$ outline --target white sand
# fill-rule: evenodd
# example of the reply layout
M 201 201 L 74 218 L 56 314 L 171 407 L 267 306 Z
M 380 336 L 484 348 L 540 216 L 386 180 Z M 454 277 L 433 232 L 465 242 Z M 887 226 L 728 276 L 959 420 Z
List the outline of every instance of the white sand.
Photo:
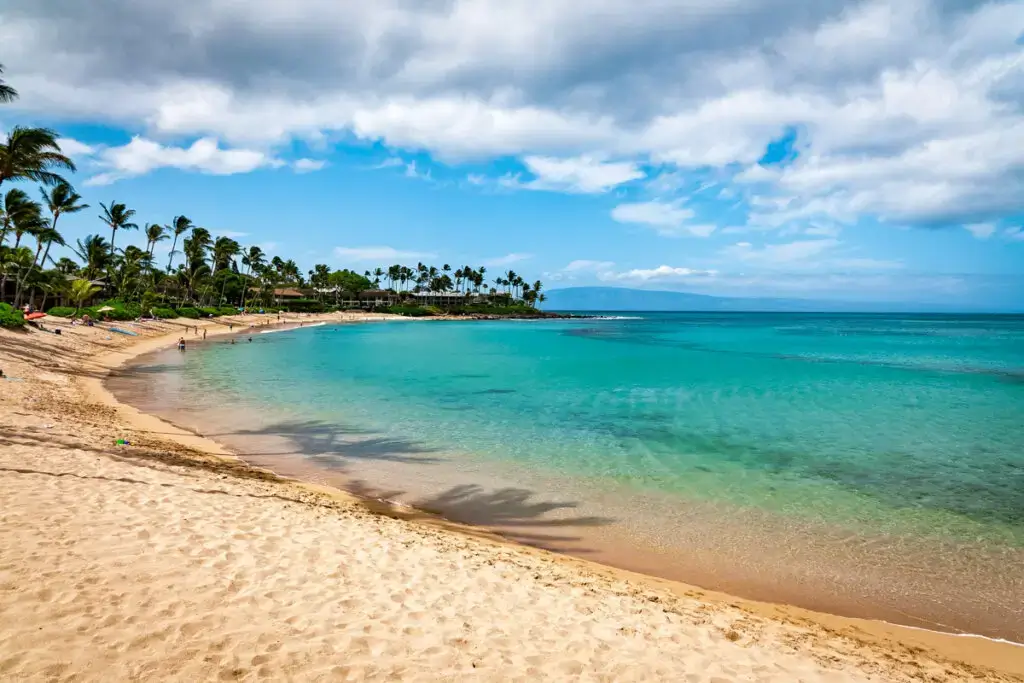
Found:
M 97 402 L 96 385 L 110 356 L 96 362 L 82 360 L 114 347 L 139 349 L 169 340 L 105 339 L 102 331 L 75 329 L 62 336 L 0 332 L 0 369 L 24 381 L 0 381 L 0 680 L 470 680 L 693 681 L 926 681 L 1014 680 L 1016 651 L 992 644 L 916 647 L 913 631 L 880 638 L 844 619 L 842 628 L 830 628 L 799 611 L 778 610 L 778 619 L 746 604 L 721 602 L 684 587 L 674 591 L 572 560 L 380 514 L 349 498 L 278 480 L 236 462 L 194 451 L 167 424 Z M 130 436 L 132 447 L 113 446 L 118 435 Z M 1003 672 L 975 666 L 980 659 Z

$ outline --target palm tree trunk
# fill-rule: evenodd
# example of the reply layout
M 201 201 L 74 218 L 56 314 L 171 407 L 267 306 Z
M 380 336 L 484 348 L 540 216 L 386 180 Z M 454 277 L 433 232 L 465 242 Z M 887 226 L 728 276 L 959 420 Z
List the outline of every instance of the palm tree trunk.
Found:
M 110 254 L 112 258 L 114 254 L 114 247 L 116 232 L 116 228 L 112 228 L 112 235 L 110 247 Z
M 168 267 L 167 269 L 170 273 L 172 267 L 173 259 L 176 247 L 176 243 L 178 236 L 176 232 L 172 242 L 172 250 L 170 251 L 169 258 Z
M 248 266 L 246 270 L 246 274 L 243 280 L 243 289 L 241 303 L 242 312 L 244 313 L 245 308 L 245 304 L 247 296 L 248 286 L 248 277 L 251 270 L 251 266 Z
M 37 247 L 34 257 L 32 266 L 26 270 L 17 281 L 15 296 L 15 307 L 19 307 L 21 304 L 23 289 L 24 285 L 28 278 L 35 268 L 36 263 L 44 245 L 40 242 Z

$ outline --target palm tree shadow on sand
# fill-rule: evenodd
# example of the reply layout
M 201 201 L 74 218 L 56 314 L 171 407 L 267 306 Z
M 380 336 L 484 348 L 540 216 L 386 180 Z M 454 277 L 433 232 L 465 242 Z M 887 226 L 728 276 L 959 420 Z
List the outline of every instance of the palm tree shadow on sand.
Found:
M 536 493 L 524 488 L 508 487 L 489 490 L 477 484 L 457 485 L 437 494 L 413 500 L 408 507 L 394 502 L 405 496 L 405 491 L 374 488 L 361 480 L 346 484 L 346 489 L 367 500 L 376 502 L 378 512 L 405 519 L 424 519 L 430 517 L 439 517 L 452 522 L 481 527 L 505 539 L 546 550 L 576 554 L 585 554 L 593 551 L 583 545 L 584 538 L 574 531 L 582 527 L 596 527 L 610 525 L 615 520 L 609 517 L 572 515 L 565 512 L 577 508 L 579 503 L 568 501 L 546 501 L 538 498 Z
M 377 512 L 404 519 L 442 518 L 451 522 L 482 527 L 506 539 L 547 550 L 583 554 L 591 551 L 582 545 L 583 538 L 577 531 L 582 527 L 596 527 L 611 524 L 613 519 L 599 516 L 573 515 L 567 512 L 578 507 L 578 502 L 542 500 L 533 490 L 515 487 L 489 489 L 476 484 L 461 484 L 436 494 L 411 500 L 406 491 L 378 488 L 362 480 L 347 480 L 340 486 L 365 500 Z M 379 436 L 374 432 L 355 427 L 315 420 L 289 420 L 254 428 L 203 434 L 213 438 L 243 438 L 238 444 L 252 438 L 254 448 L 236 449 L 240 457 L 259 464 L 261 458 L 298 458 L 322 470 L 344 475 L 356 461 L 374 461 L 420 465 L 443 463 L 444 458 L 432 456 L 438 449 L 418 441 Z
M 203 434 L 212 438 L 224 438 L 230 441 L 234 437 L 255 440 L 257 447 L 240 449 L 238 455 L 243 458 L 300 456 L 312 464 L 337 472 L 345 472 L 347 462 L 373 460 L 391 462 L 423 464 L 438 463 L 440 459 L 426 455 L 438 449 L 416 441 L 389 437 L 377 436 L 375 432 L 318 420 L 295 420 L 274 423 L 258 428 Z M 286 442 L 278 447 L 267 448 L 258 446 L 261 437 L 275 437 Z

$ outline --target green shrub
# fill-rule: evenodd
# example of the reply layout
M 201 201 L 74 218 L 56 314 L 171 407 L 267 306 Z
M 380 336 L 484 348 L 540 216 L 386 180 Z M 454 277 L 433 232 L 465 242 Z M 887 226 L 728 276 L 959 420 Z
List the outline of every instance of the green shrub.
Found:
M 25 325 L 25 321 L 22 312 L 5 303 L 0 303 L 0 327 L 11 329 L 18 329 Z
M 229 306 L 221 306 L 218 310 L 221 316 L 233 315 L 237 315 L 238 311 L 237 307 Z
M 82 309 L 81 313 L 88 314 L 93 318 L 98 319 L 108 318 L 117 321 L 133 320 L 141 316 L 142 310 L 138 303 L 130 302 L 125 302 L 118 300 L 108 300 L 95 305 L 86 309 Z M 100 312 L 100 309 L 108 307 L 114 310 Z
M 76 308 L 72 307 L 57 306 L 52 308 L 47 311 L 47 315 L 57 317 L 70 318 L 74 317 Z
M 312 299 L 298 299 L 284 302 L 279 305 L 265 309 L 269 311 L 273 307 L 274 311 L 279 309 L 284 311 L 299 312 L 304 312 L 319 313 L 325 311 L 325 306 L 322 302 Z
M 201 314 L 199 310 L 195 308 L 191 307 L 183 307 L 177 309 L 177 315 L 180 317 L 192 319 L 196 319 L 200 318 Z
M 164 319 L 168 319 L 178 317 L 178 316 L 175 310 L 171 308 L 161 307 L 153 307 L 152 310 L 153 315 L 159 318 Z
M 429 307 L 401 305 L 395 305 L 384 309 L 387 313 L 412 317 L 423 317 L 436 315 L 436 312 Z
M 221 315 L 219 308 L 213 307 L 203 307 L 199 309 L 203 317 L 217 317 Z

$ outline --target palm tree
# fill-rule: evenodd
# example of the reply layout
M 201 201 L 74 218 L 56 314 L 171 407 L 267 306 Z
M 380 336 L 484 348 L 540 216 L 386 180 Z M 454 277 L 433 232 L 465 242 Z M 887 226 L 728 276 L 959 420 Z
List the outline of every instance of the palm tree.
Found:
M 249 274 L 254 270 L 258 272 L 265 263 L 265 254 L 259 246 L 251 246 L 246 254 L 243 255 L 242 260 L 243 264 L 247 267 L 246 275 L 243 279 L 243 290 L 241 306 L 244 311 L 249 286 L 248 281 Z
M 222 236 L 217 238 L 213 246 L 213 272 L 214 274 L 221 269 L 226 268 L 230 265 L 231 260 L 241 252 L 241 248 L 237 241 L 230 238 Z
M 66 257 L 60 257 L 54 265 L 56 271 L 64 275 L 73 274 L 78 271 L 79 268 L 77 263 L 71 259 Z
M 172 269 L 173 259 L 175 253 L 178 237 L 192 229 L 193 225 L 190 219 L 185 216 L 176 216 L 169 227 L 173 234 L 173 239 L 172 248 L 169 256 L 169 260 L 167 269 L 170 273 Z
M 31 201 L 26 193 L 22 189 L 14 188 L 6 193 L 3 205 L 0 209 L 0 246 L 4 243 L 8 232 L 14 230 L 17 223 L 24 220 L 27 214 L 38 213 L 39 209 L 38 205 Z
M 13 245 L 13 251 L 18 252 L 23 235 L 37 236 L 48 226 L 41 213 L 41 207 L 36 203 L 28 199 L 23 191 L 10 190 L 6 199 L 12 200 L 9 206 L 5 200 L 5 221 L 4 234 L 9 223 L 16 238 Z M 10 275 L 15 265 L 18 274 L 14 281 L 21 282 L 26 270 L 19 254 L 18 259 L 4 268 L 3 275 L 0 279 L 0 292 L 3 292 Z
M 57 222 L 61 215 L 77 213 L 89 207 L 89 204 L 80 204 L 81 198 L 68 183 L 62 182 L 55 185 L 48 194 L 45 189 L 40 188 L 43 200 L 51 215 L 50 228 L 56 233 Z M 47 260 L 52 242 L 56 241 L 60 246 L 64 246 L 64 241 L 57 232 L 57 238 L 47 243 L 41 263 L 44 267 Z
M 107 270 L 113 259 L 109 247 L 102 236 L 96 235 L 89 235 L 83 240 L 78 240 L 75 252 L 83 262 L 82 273 L 85 278 L 91 280 L 98 277 Z
M 145 225 L 144 232 L 147 240 L 146 251 L 152 259 L 156 244 L 169 238 L 166 228 L 162 225 L 153 223 Z
M 77 169 L 71 159 L 61 153 L 56 132 L 45 128 L 27 128 L 16 126 L 9 133 L 6 140 L 0 143 L 0 186 L 4 181 L 22 179 L 36 181 L 50 186 L 64 180 L 51 169 L 61 169 L 73 172 Z
M 102 221 L 111 228 L 111 235 L 110 252 L 112 257 L 114 253 L 114 244 L 117 230 L 127 230 L 138 229 L 138 225 L 134 223 L 130 222 L 136 212 L 132 209 L 128 209 L 125 204 L 111 201 L 110 207 L 100 203 L 104 213 L 99 216 Z
M 35 270 L 39 262 L 39 258 L 44 246 L 48 252 L 51 243 L 56 242 L 60 245 L 64 246 L 64 240 L 58 231 L 47 225 L 44 221 L 40 221 L 40 227 L 32 233 L 36 241 L 36 248 L 31 265 L 22 274 L 16 281 L 15 302 L 16 307 L 21 305 L 24 287 L 29 278 Z
M 19 96 L 16 90 L 10 86 L 0 77 L 0 103 L 9 103 L 14 101 Z M 2 75 L 4 70 L 2 64 L 0 64 L 0 75 Z
M 92 284 L 88 279 L 79 279 L 72 282 L 70 288 L 70 297 L 76 304 L 75 318 L 77 316 L 85 300 L 89 299 L 99 291 L 99 287 Z

